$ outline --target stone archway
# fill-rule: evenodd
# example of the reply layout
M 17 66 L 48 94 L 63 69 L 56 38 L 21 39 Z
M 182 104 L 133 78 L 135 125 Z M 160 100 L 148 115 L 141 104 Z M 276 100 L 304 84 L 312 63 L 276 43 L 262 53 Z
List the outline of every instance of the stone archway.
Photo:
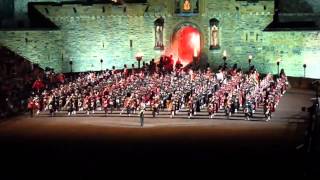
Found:
M 193 57 L 195 56 L 200 57 L 201 51 L 203 46 L 202 39 L 202 34 L 198 27 L 193 24 L 189 23 L 184 23 L 179 25 L 174 29 L 171 40 L 171 53 L 174 55 L 175 59 L 179 59 L 184 66 L 189 64 L 193 61 Z

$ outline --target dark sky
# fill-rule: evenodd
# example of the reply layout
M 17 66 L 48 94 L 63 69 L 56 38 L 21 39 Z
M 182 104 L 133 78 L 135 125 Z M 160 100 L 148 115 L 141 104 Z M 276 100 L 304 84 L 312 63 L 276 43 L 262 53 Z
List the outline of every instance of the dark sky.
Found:
M 280 13 L 281 12 L 296 13 L 319 13 L 320 11 L 320 0 L 278 0 Z

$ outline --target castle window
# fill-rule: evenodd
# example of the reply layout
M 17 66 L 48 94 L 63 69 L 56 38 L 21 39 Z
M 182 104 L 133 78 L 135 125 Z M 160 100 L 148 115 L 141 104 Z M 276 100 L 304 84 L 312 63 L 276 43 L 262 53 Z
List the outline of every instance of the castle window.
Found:
M 194 13 L 199 13 L 199 0 L 196 0 L 194 9 L 193 10 Z
M 214 18 L 210 20 L 210 49 L 218 49 L 220 47 L 219 44 L 219 21 L 216 19 Z
M 190 0 L 184 0 L 183 5 L 183 10 L 186 11 L 190 11 L 191 9 L 191 4 Z
M 180 13 L 180 0 L 175 0 L 175 13 Z
M 197 15 L 199 12 L 199 0 L 175 0 L 175 13 L 180 15 L 183 16 L 188 16 Z
M 162 50 L 164 49 L 163 38 L 164 23 L 164 19 L 161 17 L 159 18 L 154 22 L 155 34 L 155 47 L 153 48 Z

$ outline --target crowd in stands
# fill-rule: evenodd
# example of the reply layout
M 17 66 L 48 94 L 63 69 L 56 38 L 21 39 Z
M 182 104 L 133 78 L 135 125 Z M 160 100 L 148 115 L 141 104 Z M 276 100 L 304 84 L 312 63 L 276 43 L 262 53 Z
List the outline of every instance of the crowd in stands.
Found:
M 27 107 L 27 101 L 30 96 L 32 92 L 32 85 L 37 76 L 38 77 L 42 78 L 43 70 L 37 66 L 33 66 L 27 61 L 19 57 L 15 58 L 11 61 L 7 60 L 1 53 L 3 59 L 0 63 L 0 119 L 3 118 L 18 114 L 27 110 L 26 105 Z
M 48 68 L 44 69 L 40 68 L 37 64 L 33 64 L 21 57 L 12 52 L 6 48 L 0 46 L 0 54 L 1 58 L 0 65 L 0 119 L 6 118 L 11 116 L 16 115 L 23 113 L 27 111 L 28 98 L 34 95 L 34 90 L 36 93 L 37 86 L 42 86 L 39 90 L 39 92 L 44 89 L 48 89 L 52 88 L 51 85 L 56 85 L 59 79 L 63 74 L 56 75 L 52 69 Z
M 263 78 L 253 66 L 248 72 L 244 72 L 235 65 L 231 68 L 225 67 L 219 67 L 218 72 L 212 72 L 210 68 L 206 68 L 201 70 L 190 67 L 183 67 L 179 61 L 174 64 L 171 57 L 161 57 L 159 63 L 155 63 L 153 59 L 148 65 L 144 63 L 142 69 L 128 69 L 126 65 L 123 70 L 117 70 L 113 69 L 99 72 L 89 72 L 76 74 L 70 79 L 66 79 L 63 74 L 55 75 L 54 76 L 46 75 L 44 79 L 39 78 L 32 85 L 34 95 L 29 98 L 28 107 L 31 116 L 47 111 L 53 116 L 60 111 L 65 111 L 68 116 L 76 115 L 80 111 L 85 111 L 87 115 L 93 114 L 97 111 L 104 111 L 106 116 L 111 113 L 116 109 L 130 116 L 143 109 L 150 108 L 154 117 L 158 114 L 160 109 L 168 109 L 171 113 L 170 117 L 173 118 L 182 109 L 188 108 L 188 117 L 191 118 L 198 112 L 203 111 L 208 111 L 208 118 L 213 118 L 219 109 L 224 109 L 227 118 L 240 111 L 244 111 L 245 119 L 249 120 L 253 115 L 258 106 L 263 107 L 267 122 L 269 121 L 278 104 L 281 97 L 285 92 L 288 84 L 286 75 L 282 69 L 280 76 L 276 78 L 271 74 L 267 74 Z

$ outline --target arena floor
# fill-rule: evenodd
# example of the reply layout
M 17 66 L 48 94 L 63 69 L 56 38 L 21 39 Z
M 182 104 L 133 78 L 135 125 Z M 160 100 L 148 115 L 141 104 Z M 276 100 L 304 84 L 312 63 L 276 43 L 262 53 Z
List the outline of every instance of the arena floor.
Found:
M 144 128 L 140 128 L 139 118 L 116 114 L 111 117 L 105 117 L 99 113 L 92 117 L 81 115 L 77 117 L 69 117 L 62 114 L 61 117 L 48 117 L 45 113 L 32 119 L 26 115 L 0 122 L 0 138 L 2 162 L 10 169 L 30 167 L 29 163 L 34 162 L 37 168 L 52 167 L 67 170 L 71 169 L 78 173 L 75 177 L 81 176 L 85 172 L 89 172 L 97 167 L 106 166 L 113 162 L 130 161 L 126 163 L 121 163 L 120 168 L 127 167 L 129 162 L 134 166 L 136 162 L 147 162 L 147 166 L 161 162 L 167 162 L 169 167 L 175 164 L 190 167 L 198 167 L 204 162 L 209 162 L 212 166 L 230 170 L 237 169 L 246 169 L 273 175 L 281 174 L 288 176 L 304 175 L 304 160 L 302 156 L 295 148 L 304 141 L 304 133 L 307 123 L 306 118 L 309 113 L 300 111 L 303 106 L 309 107 L 311 103 L 310 98 L 314 96 L 313 92 L 291 89 L 282 98 L 277 111 L 270 122 L 266 122 L 262 117 L 255 118 L 251 121 L 246 121 L 241 114 L 228 120 L 221 114 L 213 119 L 208 119 L 206 113 L 198 114 L 198 118 L 188 119 L 184 112 L 172 120 L 164 113 L 155 119 L 146 115 Z M 252 172 L 242 171 L 244 175 Z M 250 163 L 250 168 L 245 164 Z

